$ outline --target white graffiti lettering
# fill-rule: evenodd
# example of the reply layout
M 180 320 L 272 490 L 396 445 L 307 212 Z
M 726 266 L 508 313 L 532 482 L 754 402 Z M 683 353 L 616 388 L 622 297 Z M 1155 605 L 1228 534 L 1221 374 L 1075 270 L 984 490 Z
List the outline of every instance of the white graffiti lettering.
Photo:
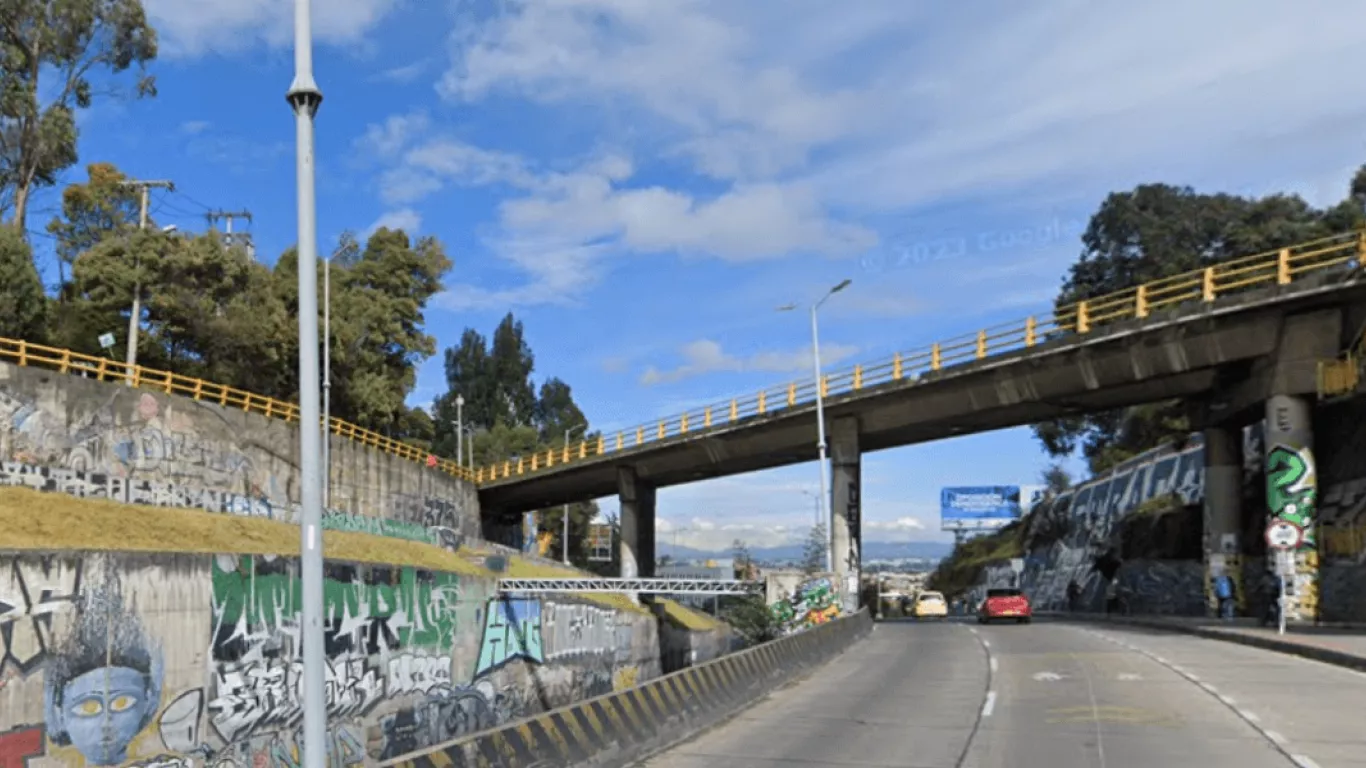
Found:
M 303 661 L 284 662 L 248 663 L 237 668 L 222 664 L 216 674 L 216 696 L 208 705 L 214 728 L 225 741 L 231 742 L 260 728 L 270 726 L 280 728 L 289 726 L 302 716 Z M 326 706 L 330 717 L 351 717 L 362 715 L 385 697 L 384 682 L 361 655 L 328 660 L 326 672 Z
M 452 684 L 451 663 L 448 658 L 423 655 L 405 654 L 389 660 L 386 683 L 388 695 L 393 696 L 411 693 L 427 693 L 438 687 L 448 687 Z

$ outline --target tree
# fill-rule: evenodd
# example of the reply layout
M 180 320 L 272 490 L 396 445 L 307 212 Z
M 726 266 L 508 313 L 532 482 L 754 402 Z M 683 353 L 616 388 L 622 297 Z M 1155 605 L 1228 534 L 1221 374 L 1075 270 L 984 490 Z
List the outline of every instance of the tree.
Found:
M 97 92 L 91 76 L 101 72 L 114 76 L 135 68 L 137 75 L 134 92 L 137 97 L 155 96 L 155 84 L 145 67 L 157 56 L 157 35 L 147 21 L 141 0 L 7 0 L 0 4 L 5 21 L 0 27 L 3 56 L 0 61 L 0 157 L 5 163 L 4 180 L 13 190 L 13 224 L 21 233 L 25 231 L 27 211 L 33 188 L 55 184 L 58 173 L 76 163 L 78 131 L 74 112 L 91 107 Z
M 45 341 L 47 328 L 47 299 L 28 243 L 15 228 L 0 226 L 0 336 L 31 341 Z
M 537 402 L 531 378 L 534 367 L 534 356 L 524 338 L 523 325 L 509 312 L 494 331 L 487 371 L 492 383 L 493 420 L 517 425 L 534 423 Z
M 533 422 L 537 428 L 541 442 L 548 444 L 563 444 L 566 431 L 579 434 L 580 439 L 586 439 L 587 435 L 581 434 L 580 430 L 586 430 L 589 421 L 574 401 L 571 387 L 558 378 L 550 378 L 541 385 L 540 392 L 533 411 Z
M 1056 497 L 1070 489 L 1072 485 L 1072 479 L 1066 469 L 1059 463 L 1052 463 L 1041 473 L 1041 479 L 1048 497 Z
M 824 524 L 817 524 L 811 528 L 804 544 L 801 565 L 803 573 L 809 576 L 824 571 L 827 540 L 827 534 Z
M 140 215 L 140 202 L 138 193 L 133 187 L 124 183 L 128 178 L 115 166 L 108 163 L 93 163 L 87 167 L 88 181 L 84 184 L 76 183 L 68 185 L 62 192 L 62 213 L 47 224 L 47 231 L 57 239 L 56 250 L 61 283 L 66 284 L 68 269 L 80 254 L 90 250 L 107 238 L 127 233 L 137 226 Z
M 1083 251 L 1077 262 L 1071 267 L 1055 303 L 1060 307 L 1208 265 L 1231 257 L 1275 249 L 1333 233 L 1346 225 L 1361 221 L 1360 205 L 1340 205 L 1326 212 L 1318 211 L 1297 196 L 1275 195 L 1253 200 L 1225 194 L 1197 194 L 1190 188 L 1148 183 L 1127 192 L 1110 193 L 1092 217 L 1082 237 Z M 1034 432 L 1048 453 L 1059 458 L 1080 450 L 1095 474 L 1164 441 L 1184 437 L 1190 428 L 1185 405 L 1177 400 L 1080 417 L 1067 417 L 1035 425 Z M 1359 172 L 1357 181 L 1366 190 L 1366 177 Z

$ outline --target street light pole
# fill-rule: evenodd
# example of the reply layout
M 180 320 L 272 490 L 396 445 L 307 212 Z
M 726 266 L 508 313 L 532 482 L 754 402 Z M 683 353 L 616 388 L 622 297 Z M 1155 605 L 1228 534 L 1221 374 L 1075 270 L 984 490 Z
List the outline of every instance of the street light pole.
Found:
M 330 330 L 330 269 L 331 257 L 324 259 L 324 275 L 323 344 L 322 411 L 323 415 L 321 439 L 322 491 L 322 506 L 324 510 L 330 509 L 330 392 L 331 387 L 330 358 L 331 337 Z
M 296 145 L 298 238 L 299 356 L 301 543 L 301 589 L 303 684 L 298 693 L 303 702 L 303 768 L 327 768 L 327 714 L 323 626 L 323 557 L 321 528 L 322 508 L 320 470 L 321 428 L 318 345 L 318 308 L 314 134 L 314 119 L 323 97 L 313 78 L 310 0 L 295 0 L 295 75 L 286 96 L 296 118 Z
M 830 289 L 810 307 L 813 359 L 816 395 L 818 466 L 820 481 L 820 511 L 822 521 L 829 522 L 831 517 L 829 503 L 829 486 L 827 476 L 827 447 L 824 412 L 824 390 L 822 378 L 822 367 L 820 358 L 817 313 L 822 304 L 833 295 L 847 288 L 851 283 L 851 279 L 844 279 Z M 826 569 L 833 572 L 833 525 L 827 524 L 826 547 Z M 795 304 L 778 308 L 782 311 L 795 309 Z
M 465 402 L 462 395 L 458 394 L 455 401 L 457 409 L 457 465 L 459 465 L 464 455 L 463 406 Z

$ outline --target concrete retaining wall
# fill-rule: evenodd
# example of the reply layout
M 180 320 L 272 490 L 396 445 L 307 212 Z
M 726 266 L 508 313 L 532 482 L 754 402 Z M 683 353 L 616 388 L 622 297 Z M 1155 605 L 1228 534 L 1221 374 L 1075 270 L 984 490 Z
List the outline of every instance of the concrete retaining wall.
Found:
M 163 768 L 293 768 L 298 765 L 301 661 L 297 651 L 300 603 L 296 563 L 288 558 L 228 555 L 0 553 L 0 764 L 18 766 L 136 765 Z M 381 761 L 658 678 L 660 669 L 656 621 L 652 616 L 564 598 L 495 600 L 496 579 L 483 576 L 329 562 L 325 592 L 328 665 L 329 765 L 335 768 Z
M 46 370 L 0 363 L 0 485 L 19 485 L 80 496 L 110 498 L 133 503 L 182 507 L 295 521 L 299 499 L 299 425 L 205 402 Z M 332 527 L 425 539 L 434 525 L 470 538 L 479 536 L 478 498 L 472 485 L 418 463 L 386 454 L 341 437 L 331 436 Z
M 540 768 L 544 766 L 624 766 L 730 717 L 772 690 L 830 660 L 872 631 L 872 621 L 867 610 L 724 658 L 674 673 L 629 690 L 616 692 L 440 746 L 384 764 L 416 768 L 479 766 L 486 768 Z

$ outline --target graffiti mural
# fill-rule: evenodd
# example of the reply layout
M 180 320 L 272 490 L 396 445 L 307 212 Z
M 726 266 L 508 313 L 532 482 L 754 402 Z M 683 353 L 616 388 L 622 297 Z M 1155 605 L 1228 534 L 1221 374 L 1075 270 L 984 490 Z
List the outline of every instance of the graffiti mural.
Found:
M 541 632 L 541 602 L 533 599 L 494 598 L 488 601 L 479 657 L 474 674 L 477 679 L 514 660 L 521 659 L 537 664 L 545 662 Z
M 298 768 L 301 764 L 300 584 L 297 561 L 282 556 L 71 555 L 0 556 L 0 632 L 6 655 L 0 682 L 0 768 L 119 765 L 143 768 Z M 599 605 L 545 601 L 527 597 L 495 597 L 496 581 L 405 567 L 363 566 L 328 562 L 325 573 L 323 603 L 329 767 L 369 765 L 554 707 L 642 682 L 660 673 L 652 617 L 622 614 Z
M 73 377 L 53 378 L 0 362 L 6 376 L 0 378 L 0 485 L 153 506 L 176 507 L 294 522 L 299 519 L 297 467 L 290 457 L 296 426 L 192 400 Z M 405 460 L 382 456 L 379 465 L 389 481 L 380 486 L 361 485 L 347 477 L 346 453 L 373 450 L 344 440 L 337 445 L 339 468 L 333 472 L 334 497 L 345 510 L 335 510 L 324 526 L 335 529 L 366 532 L 432 543 L 431 526 L 443 526 L 471 536 L 478 533 L 478 514 L 468 514 L 472 490 L 459 480 L 421 469 Z
M 780 600 L 770 606 L 770 610 L 783 633 L 792 633 L 825 623 L 838 617 L 840 608 L 835 590 L 829 578 L 821 577 L 798 584 L 791 596 Z
M 1286 521 L 1304 530 L 1304 540 L 1299 550 L 1304 551 L 1316 548 L 1313 529 L 1316 516 L 1317 479 L 1312 452 L 1307 448 L 1294 448 L 1277 443 L 1267 451 L 1266 475 L 1267 501 L 1272 519 Z

